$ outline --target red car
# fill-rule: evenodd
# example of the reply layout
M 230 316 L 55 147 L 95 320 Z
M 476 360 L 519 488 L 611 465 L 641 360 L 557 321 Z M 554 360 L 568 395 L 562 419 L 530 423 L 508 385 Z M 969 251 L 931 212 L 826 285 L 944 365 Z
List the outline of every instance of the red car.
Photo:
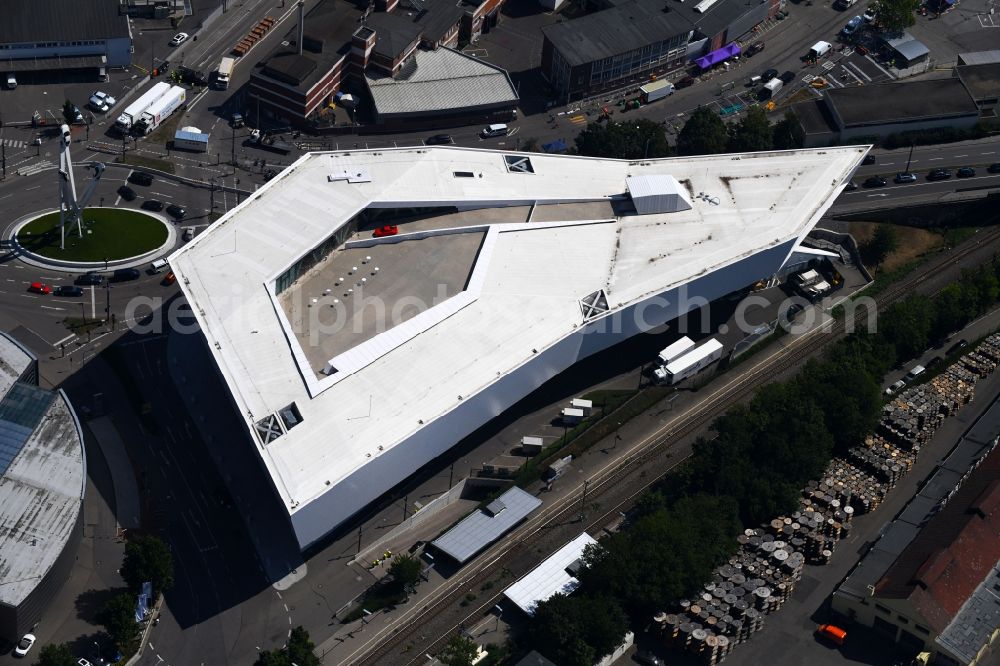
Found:
M 29 291 L 42 294 L 52 294 L 52 288 L 48 285 L 38 282 L 32 282 L 29 288 Z
M 165 286 L 173 285 L 176 281 L 176 277 L 173 271 L 169 271 L 163 279 L 161 283 Z
M 397 225 L 385 225 L 380 227 L 375 230 L 373 236 L 377 238 L 389 236 L 393 236 L 398 234 L 398 229 Z

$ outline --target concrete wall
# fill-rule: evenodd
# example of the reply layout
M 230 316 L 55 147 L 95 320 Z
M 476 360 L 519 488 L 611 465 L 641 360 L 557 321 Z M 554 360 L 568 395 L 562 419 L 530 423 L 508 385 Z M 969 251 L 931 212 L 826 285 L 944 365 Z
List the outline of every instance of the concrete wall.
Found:
M 521 366 L 473 396 L 469 396 L 451 411 L 429 423 L 417 426 L 410 436 L 372 459 L 321 496 L 306 504 L 290 517 L 300 546 L 304 549 L 336 528 L 358 511 L 402 481 L 429 461 L 445 452 L 470 433 L 502 413 L 536 388 L 582 359 L 669 321 L 699 306 L 696 295 L 710 301 L 778 271 L 793 248 L 796 239 L 792 239 L 696 279 L 682 287 L 655 294 L 623 310 L 580 327 L 573 333 L 544 349 Z

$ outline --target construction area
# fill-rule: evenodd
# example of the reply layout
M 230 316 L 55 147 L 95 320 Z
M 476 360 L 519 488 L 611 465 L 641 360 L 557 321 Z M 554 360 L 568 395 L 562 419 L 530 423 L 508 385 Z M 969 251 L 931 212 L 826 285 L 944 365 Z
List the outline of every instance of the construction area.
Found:
M 799 510 L 756 528 L 750 528 L 737 538 L 741 548 L 727 563 L 717 568 L 700 595 L 680 602 L 679 608 L 655 615 L 653 632 L 668 647 L 688 653 L 701 663 L 713 665 L 725 659 L 735 647 L 764 627 L 766 616 L 782 607 L 792 594 L 806 564 L 827 565 L 838 543 L 850 535 L 852 517 L 874 511 L 894 486 L 910 471 L 921 449 L 947 419 L 973 400 L 976 381 L 993 373 L 1000 362 L 1000 334 L 995 334 L 926 383 L 906 389 L 885 405 L 876 432 L 865 438 L 863 445 L 850 450 L 848 457 L 832 459 L 822 479 L 810 482 L 802 492 Z

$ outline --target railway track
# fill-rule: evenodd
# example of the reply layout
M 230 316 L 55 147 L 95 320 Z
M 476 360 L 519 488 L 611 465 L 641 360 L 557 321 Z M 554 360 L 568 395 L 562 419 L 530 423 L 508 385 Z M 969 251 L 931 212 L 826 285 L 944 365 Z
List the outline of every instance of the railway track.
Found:
M 468 591 L 478 588 L 504 570 L 529 570 L 542 558 L 531 551 L 533 538 L 547 530 L 573 523 L 575 533 L 598 530 L 614 522 L 646 490 L 689 456 L 667 445 L 698 432 L 731 407 L 749 397 L 756 389 L 845 335 L 845 319 L 837 319 L 825 334 L 817 327 L 790 345 L 760 361 L 724 384 L 713 389 L 694 406 L 633 446 L 627 454 L 596 472 L 580 486 L 582 493 L 573 493 L 546 507 L 515 531 L 510 537 L 488 549 L 465 571 L 461 571 L 413 610 L 402 615 L 372 637 L 344 662 L 351 664 L 414 664 L 439 651 L 454 631 L 471 625 L 491 610 L 503 596 L 503 585 L 496 593 L 488 595 L 470 610 L 454 611 Z M 1000 227 L 984 231 L 924 265 L 912 274 L 874 297 L 879 311 L 913 292 L 916 288 L 969 255 L 1000 242 Z M 587 521 L 582 497 L 601 507 L 601 511 Z M 453 616 L 432 630 L 430 624 L 450 610 Z M 861 318 L 853 323 L 863 325 L 868 315 L 864 309 Z M 532 562 L 516 567 L 519 556 Z

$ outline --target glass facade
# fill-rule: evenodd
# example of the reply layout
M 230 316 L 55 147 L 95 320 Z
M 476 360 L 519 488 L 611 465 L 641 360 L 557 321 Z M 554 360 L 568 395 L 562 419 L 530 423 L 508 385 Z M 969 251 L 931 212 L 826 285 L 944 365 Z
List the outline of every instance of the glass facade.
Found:
M 687 34 L 683 34 L 664 41 L 644 46 L 631 51 L 594 62 L 591 71 L 590 86 L 599 86 L 634 74 L 661 66 L 683 56 L 686 51 Z

